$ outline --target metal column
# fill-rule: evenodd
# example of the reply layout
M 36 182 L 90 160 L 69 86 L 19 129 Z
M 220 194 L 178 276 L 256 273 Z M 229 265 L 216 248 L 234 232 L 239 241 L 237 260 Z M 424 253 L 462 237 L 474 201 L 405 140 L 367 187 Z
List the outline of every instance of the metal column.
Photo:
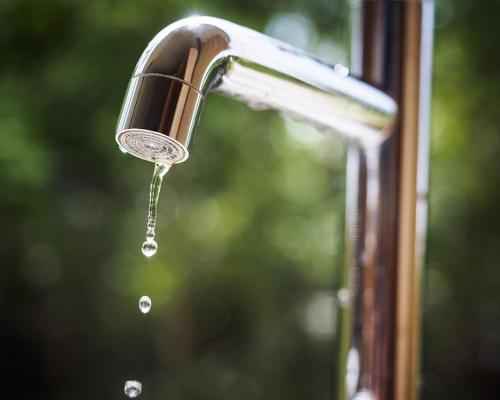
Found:
M 343 314 L 343 337 L 341 347 L 341 373 L 339 391 L 341 399 L 416 400 L 419 373 L 420 321 L 420 295 L 422 260 L 424 249 L 427 207 L 426 203 L 428 170 L 430 87 L 433 17 L 433 2 L 429 0 L 390 1 L 361 0 L 352 3 L 352 74 L 385 91 L 397 101 L 399 108 L 399 117 L 391 138 L 378 148 L 350 148 L 348 155 L 347 231 L 347 256 L 345 284 L 348 288 L 349 302 Z

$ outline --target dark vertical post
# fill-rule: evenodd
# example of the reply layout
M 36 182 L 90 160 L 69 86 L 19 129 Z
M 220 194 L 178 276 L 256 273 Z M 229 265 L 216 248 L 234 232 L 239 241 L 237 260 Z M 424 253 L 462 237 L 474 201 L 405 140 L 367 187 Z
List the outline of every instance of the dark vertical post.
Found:
M 430 68 L 433 20 L 433 2 L 429 0 L 359 0 L 352 4 L 352 74 L 390 94 L 399 104 L 399 116 L 392 137 L 379 148 L 363 149 L 352 147 L 348 155 L 348 182 L 359 182 L 348 190 L 347 235 L 347 264 L 349 303 L 344 312 L 341 360 L 341 382 L 339 389 L 341 399 L 416 400 L 419 365 L 420 293 L 422 261 L 424 246 L 427 208 L 426 203 L 429 143 Z

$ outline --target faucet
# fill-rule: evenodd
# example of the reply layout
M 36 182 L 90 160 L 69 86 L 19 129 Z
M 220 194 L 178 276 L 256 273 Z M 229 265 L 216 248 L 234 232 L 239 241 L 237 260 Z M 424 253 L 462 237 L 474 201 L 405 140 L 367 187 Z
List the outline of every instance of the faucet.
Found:
M 274 39 L 224 20 L 208 17 L 190 17 L 171 24 L 156 35 L 143 53 L 133 73 L 119 120 L 116 138 L 119 144 L 134 156 L 153 162 L 179 163 L 186 160 L 195 140 L 195 133 L 202 106 L 209 92 L 215 91 L 245 102 L 255 108 L 268 108 L 277 110 L 287 115 L 312 124 L 322 130 L 331 130 L 351 139 L 376 145 L 389 135 L 391 125 L 397 112 L 397 105 L 388 95 L 359 80 L 339 73 L 340 68 L 336 69 L 301 51 Z
M 425 198 L 426 189 L 430 51 L 432 36 L 432 1 L 379 1 L 362 0 L 353 2 L 351 18 L 353 22 L 351 71 L 358 77 L 351 76 L 345 66 L 332 66 L 303 51 L 254 31 L 224 20 L 210 17 L 188 17 L 167 26 L 152 39 L 138 61 L 129 84 L 117 126 L 116 140 L 120 147 L 136 157 L 155 163 L 174 164 L 186 161 L 194 144 L 196 131 L 203 104 L 210 92 L 217 92 L 243 102 L 256 109 L 273 109 L 284 115 L 312 125 L 322 131 L 344 137 L 347 145 L 346 260 L 339 300 L 343 328 L 339 348 L 339 376 L 335 394 L 338 399 L 414 400 L 417 392 L 419 314 L 418 310 L 420 273 L 426 213 Z

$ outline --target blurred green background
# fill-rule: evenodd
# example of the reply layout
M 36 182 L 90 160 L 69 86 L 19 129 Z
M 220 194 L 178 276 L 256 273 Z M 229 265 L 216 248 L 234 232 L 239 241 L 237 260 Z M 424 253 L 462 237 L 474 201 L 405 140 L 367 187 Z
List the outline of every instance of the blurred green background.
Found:
M 344 211 L 344 149 L 342 143 L 270 112 L 256 112 L 234 101 L 213 94 L 204 108 L 196 147 L 187 163 L 172 168 L 166 178 L 159 205 L 158 255 L 147 261 L 139 251 L 145 234 L 147 195 L 153 165 L 120 153 L 114 141 L 114 127 L 131 71 L 147 42 L 166 24 L 194 13 L 221 17 L 270 34 L 315 53 L 327 61 L 348 63 L 347 3 L 339 0 L 237 1 L 125 0 L 119 1 L 5 0 L 0 3 L 0 227 L 0 346 L 2 397 L 21 399 L 123 399 L 123 382 L 132 378 L 144 382 L 144 399 L 329 399 L 333 391 L 337 332 L 335 291 L 342 262 L 342 238 Z M 430 220 L 424 298 L 423 373 L 421 383 L 423 399 L 493 398 L 500 392 L 500 227 L 498 207 L 500 203 L 500 124 L 498 119 L 500 84 L 498 29 L 499 2 L 437 0 L 433 91 Z M 137 301 L 144 294 L 153 299 L 152 312 L 145 316 L 139 313 Z

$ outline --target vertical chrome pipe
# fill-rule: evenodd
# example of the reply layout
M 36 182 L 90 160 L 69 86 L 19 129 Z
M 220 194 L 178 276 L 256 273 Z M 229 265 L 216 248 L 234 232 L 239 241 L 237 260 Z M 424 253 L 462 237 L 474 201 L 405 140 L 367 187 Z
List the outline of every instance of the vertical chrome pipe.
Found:
M 345 283 L 348 287 L 349 303 L 345 308 L 343 318 L 344 327 L 341 348 L 341 378 L 338 397 L 342 399 L 412 400 L 417 398 L 419 366 L 420 320 L 420 294 L 422 258 L 424 252 L 429 142 L 430 71 L 433 21 L 433 2 L 429 0 L 360 0 L 352 3 L 352 59 L 351 72 L 363 80 L 383 90 L 396 100 L 400 111 L 398 122 L 390 139 L 378 148 L 351 147 L 348 154 L 347 249 L 346 276 Z

